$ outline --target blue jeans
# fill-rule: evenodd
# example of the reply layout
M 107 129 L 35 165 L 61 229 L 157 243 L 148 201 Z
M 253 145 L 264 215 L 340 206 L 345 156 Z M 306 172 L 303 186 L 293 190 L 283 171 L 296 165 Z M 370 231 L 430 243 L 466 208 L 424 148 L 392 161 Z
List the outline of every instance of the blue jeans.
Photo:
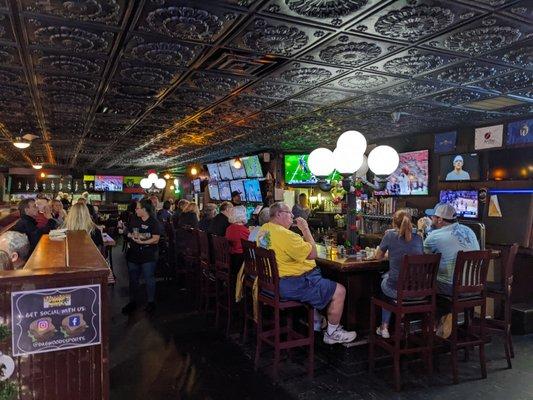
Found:
M 156 284 L 155 277 L 155 270 L 157 262 L 153 261 L 142 263 L 135 263 L 127 261 L 129 276 L 129 289 L 130 301 L 135 301 L 135 297 L 138 290 L 140 276 L 142 271 L 146 283 L 146 287 L 148 302 L 154 302 L 155 296 L 155 288 Z
M 397 294 L 396 290 L 391 289 L 387 284 L 388 276 L 388 274 L 385 274 L 381 283 L 381 288 L 383 293 L 388 297 L 396 300 Z M 389 323 L 391 315 L 391 312 L 385 309 L 382 309 L 382 324 L 385 323 Z

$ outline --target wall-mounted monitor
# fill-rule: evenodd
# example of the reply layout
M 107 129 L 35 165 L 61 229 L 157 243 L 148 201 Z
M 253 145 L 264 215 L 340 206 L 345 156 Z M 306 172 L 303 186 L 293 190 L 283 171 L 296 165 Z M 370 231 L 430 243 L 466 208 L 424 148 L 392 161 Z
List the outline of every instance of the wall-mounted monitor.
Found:
M 479 207 L 478 200 L 478 190 L 441 190 L 439 198 L 440 203 L 447 203 L 452 205 L 455 209 L 458 217 L 475 219 L 478 218 L 478 211 Z
M 259 182 L 257 179 L 248 179 L 244 181 L 244 186 L 246 194 L 246 197 L 247 201 L 252 202 L 262 202 L 262 197 Z
M 232 180 L 233 178 L 229 162 L 228 161 L 224 161 L 217 164 L 220 175 L 220 180 Z
M 220 200 L 227 201 L 231 200 L 231 191 L 230 182 L 228 181 L 220 181 L 222 182 L 218 182 L 218 184 Z
M 247 176 L 250 178 L 262 178 L 263 176 L 261 164 L 257 155 L 252 155 L 254 156 L 250 156 L 242 158 L 246 172 Z
M 284 154 L 284 166 L 285 170 L 284 175 L 286 184 L 296 186 L 308 186 L 316 184 L 318 180 L 310 171 L 308 165 L 308 160 L 309 154 Z M 325 179 L 330 180 L 334 179 L 339 180 L 343 179 L 341 176 L 336 170 Z
M 134 201 L 140 201 L 144 199 L 145 195 L 143 194 L 138 193 L 134 193 L 132 194 L 131 195 L 131 200 Z
M 234 163 L 235 159 L 230 159 L 229 162 L 230 168 L 234 179 L 244 179 L 247 177 L 244 165 L 244 162 L 241 162 L 241 168 L 236 168 L 234 167 Z
M 428 181 L 429 173 L 428 166 L 429 150 L 420 150 L 418 151 L 408 152 L 399 154 L 399 164 L 397 169 L 388 178 L 385 190 L 380 192 L 374 192 L 378 195 L 399 195 L 403 196 L 420 195 L 428 195 Z
M 524 148 L 515 148 L 496 151 L 492 151 L 487 155 L 489 159 L 489 180 L 526 180 L 533 179 L 533 147 L 526 147 Z
M 201 193 L 201 180 L 199 179 L 193 179 L 192 182 L 193 192 L 196 193 Z
M 440 157 L 440 168 L 439 181 L 476 181 L 480 179 L 480 169 L 479 154 L 475 153 L 452 153 L 454 154 L 444 155 Z
M 220 173 L 218 167 L 219 166 L 215 163 L 211 164 L 207 164 L 208 174 L 209 172 L 210 180 L 220 181 Z
M 101 176 L 97 175 L 95 178 L 95 191 L 123 191 L 123 176 Z
M 220 200 L 219 190 L 217 182 L 211 182 L 208 184 L 209 196 L 211 200 Z
M 231 192 L 236 191 L 238 191 L 240 194 L 241 201 L 246 201 L 245 189 L 244 187 L 243 180 L 231 180 L 230 183 Z

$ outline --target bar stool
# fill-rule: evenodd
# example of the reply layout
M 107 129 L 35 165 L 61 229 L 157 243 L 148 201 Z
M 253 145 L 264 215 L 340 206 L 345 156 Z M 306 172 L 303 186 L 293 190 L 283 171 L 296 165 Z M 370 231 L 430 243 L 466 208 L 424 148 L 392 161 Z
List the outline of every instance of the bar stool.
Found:
M 258 280 L 258 304 L 257 329 L 257 342 L 255 360 L 255 370 L 258 369 L 261 350 L 263 342 L 274 347 L 273 376 L 276 381 L 278 377 L 280 355 L 280 351 L 298 347 L 308 347 L 308 375 L 311 379 L 314 374 L 314 310 L 310 305 L 296 301 L 285 301 L 280 299 L 279 284 L 279 274 L 274 251 L 257 247 L 255 251 Z M 292 311 L 300 308 L 305 308 L 307 312 L 307 335 L 300 334 L 292 329 Z M 263 330 L 263 306 L 272 307 L 274 316 L 274 328 L 269 330 Z M 282 327 L 280 321 L 280 313 L 283 311 L 287 312 L 286 326 Z M 282 341 L 282 334 L 286 336 Z
M 209 306 L 211 303 L 211 299 L 215 298 L 215 275 L 213 266 L 211 262 L 210 251 L 209 237 L 207 233 L 200 230 L 196 230 L 196 236 L 197 234 L 199 248 L 198 255 L 199 259 L 198 263 L 199 269 L 198 283 L 199 287 L 198 304 L 198 309 L 201 310 L 203 304 L 204 311 L 206 314 L 209 310 Z
M 486 342 L 486 303 L 487 291 L 486 282 L 490 257 L 490 250 L 458 252 L 455 267 L 453 279 L 453 291 L 452 296 L 438 295 L 439 299 L 451 304 L 452 322 L 451 336 L 446 339 L 437 336 L 438 339 L 450 345 L 453 380 L 454 385 L 458 383 L 458 349 L 463 348 L 468 355 L 468 349 L 479 345 L 479 354 L 482 379 L 487 377 L 484 346 Z M 475 306 L 480 308 L 479 325 L 478 332 L 474 333 L 472 329 L 471 323 Z M 458 315 L 461 311 L 465 315 L 465 324 L 461 329 L 458 323 Z
M 504 338 L 504 346 L 508 367 L 512 368 L 511 358 L 514 358 L 514 354 L 511 331 L 511 298 L 513 279 L 514 262 L 518 251 L 519 245 L 516 243 L 506 249 L 504 261 L 502 261 L 503 269 L 503 276 L 501 282 L 487 282 L 487 297 L 499 300 L 503 303 L 503 319 L 500 318 L 486 319 L 487 329 L 489 333 L 501 334 Z
M 441 254 L 426 255 L 404 255 L 397 284 L 397 299 L 385 298 L 387 299 L 372 298 L 371 305 L 371 315 L 369 343 L 369 371 L 373 372 L 375 361 L 375 344 L 393 355 L 393 374 L 395 391 L 401 390 L 400 375 L 400 358 L 402 354 L 424 353 L 429 373 L 433 371 L 432 355 L 433 341 L 433 332 L 436 309 L 436 280 Z M 390 339 L 384 339 L 374 331 L 376 324 L 376 306 L 389 311 L 396 316 L 393 334 Z M 409 335 L 410 323 L 403 318 L 414 314 L 423 315 L 422 333 L 421 337 L 412 337 L 416 335 Z M 408 339 L 416 339 L 418 346 L 413 347 Z M 404 336 L 401 330 L 402 321 L 406 331 Z
M 213 235 L 212 238 L 212 242 L 215 259 L 214 258 L 215 274 L 216 311 L 215 325 L 218 330 L 221 311 L 225 312 L 227 317 L 226 324 L 226 336 L 229 336 L 231 321 L 231 316 L 233 309 L 234 299 L 232 295 L 234 293 L 232 281 L 231 266 L 231 262 L 229 250 L 229 244 L 226 238 Z
M 246 342 L 248 333 L 248 325 L 250 322 L 255 325 L 255 321 L 253 317 L 253 289 L 254 283 L 257 277 L 257 273 L 255 255 L 256 243 L 246 240 L 241 240 L 244 256 L 244 262 L 243 293 L 243 331 L 242 338 L 244 344 Z
M 180 233 L 178 238 L 182 241 L 181 246 L 183 252 L 181 254 L 185 265 L 180 265 L 176 264 L 175 272 L 177 277 L 183 277 L 185 281 L 185 285 L 187 290 L 191 296 L 192 299 L 194 295 L 198 295 L 198 289 L 196 284 L 198 275 L 199 257 L 198 230 L 191 228 L 178 227 L 179 233 Z

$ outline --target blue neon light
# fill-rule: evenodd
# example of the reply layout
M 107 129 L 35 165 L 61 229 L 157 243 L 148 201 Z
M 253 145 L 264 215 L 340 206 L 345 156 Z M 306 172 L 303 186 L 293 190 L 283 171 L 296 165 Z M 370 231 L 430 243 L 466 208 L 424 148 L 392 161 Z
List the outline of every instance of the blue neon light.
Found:
M 492 190 L 491 188 L 490 192 L 489 190 L 490 194 L 533 194 L 533 189 L 498 189 Z

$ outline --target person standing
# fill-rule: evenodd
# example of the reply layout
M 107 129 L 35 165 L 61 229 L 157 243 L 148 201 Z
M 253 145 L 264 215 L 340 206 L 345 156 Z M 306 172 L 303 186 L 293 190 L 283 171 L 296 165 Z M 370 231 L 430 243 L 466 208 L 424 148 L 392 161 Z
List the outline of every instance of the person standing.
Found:
M 129 276 L 129 289 L 130 301 L 122 310 L 123 313 L 129 313 L 135 310 L 137 306 L 136 301 L 140 275 L 143 274 L 146 285 L 147 299 L 148 302 L 145 310 L 151 314 L 155 309 L 155 293 L 156 289 L 155 272 L 158 256 L 158 245 L 161 235 L 161 229 L 160 224 L 155 215 L 155 211 L 150 200 L 145 199 L 139 202 L 135 211 L 136 215 L 131 218 L 128 228 L 129 248 L 126 254 Z
M 215 216 L 216 214 L 216 204 L 212 203 L 209 203 L 205 204 L 201 214 L 201 218 L 198 225 L 198 229 L 207 232 L 211 221 Z
M 84 204 L 76 203 L 70 209 L 64 221 L 62 228 L 69 230 L 85 230 L 90 236 L 94 243 L 102 253 L 104 244 L 102 233 L 90 216 L 88 208 Z
M 230 224 L 229 219 L 233 214 L 233 206 L 231 202 L 226 201 L 221 203 L 220 208 L 220 212 L 212 220 L 209 226 L 208 233 L 213 234 L 219 236 L 225 236 L 226 230 Z

